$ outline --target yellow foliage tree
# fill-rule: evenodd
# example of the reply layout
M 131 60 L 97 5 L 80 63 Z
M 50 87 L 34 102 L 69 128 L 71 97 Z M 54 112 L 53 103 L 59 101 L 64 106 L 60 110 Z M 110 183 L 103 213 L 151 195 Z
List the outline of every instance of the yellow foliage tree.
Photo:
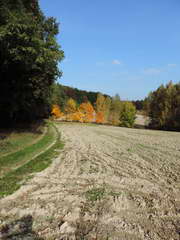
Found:
M 74 114 L 76 113 L 77 109 L 77 105 L 75 100 L 71 98 L 66 102 L 65 108 L 66 118 L 66 120 L 71 121 L 75 120 L 74 119 Z
M 76 112 L 77 108 L 77 105 L 75 100 L 71 98 L 66 102 L 65 107 L 65 111 L 67 114 L 71 114 Z

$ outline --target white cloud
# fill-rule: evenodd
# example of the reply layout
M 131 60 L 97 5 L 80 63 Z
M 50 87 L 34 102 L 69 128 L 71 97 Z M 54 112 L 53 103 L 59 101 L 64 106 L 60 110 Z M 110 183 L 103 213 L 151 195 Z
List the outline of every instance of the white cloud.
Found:
M 158 74 L 164 71 L 163 69 L 159 68 L 146 68 L 146 70 L 145 68 L 143 72 L 146 74 L 153 75 L 154 75 Z
M 116 59 L 112 61 L 112 64 L 117 65 L 122 65 L 123 64 L 122 61 L 120 61 Z
M 178 65 L 176 64 L 168 64 L 168 67 L 176 67 Z

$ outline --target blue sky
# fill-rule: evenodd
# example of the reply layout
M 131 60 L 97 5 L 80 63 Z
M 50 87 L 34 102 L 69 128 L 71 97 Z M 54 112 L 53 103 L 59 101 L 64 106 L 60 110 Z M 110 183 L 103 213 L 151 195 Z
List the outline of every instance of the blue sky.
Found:
M 180 0 L 95 0 L 40 0 L 40 6 L 45 15 L 55 17 L 60 24 L 60 33 L 58 36 L 58 41 L 65 53 L 66 59 L 58 65 L 63 72 L 63 77 L 58 81 L 62 84 L 86 90 L 95 91 L 99 91 L 111 95 L 119 94 L 122 99 L 142 99 L 151 91 L 156 89 L 161 83 L 165 84 L 169 81 L 180 82 Z

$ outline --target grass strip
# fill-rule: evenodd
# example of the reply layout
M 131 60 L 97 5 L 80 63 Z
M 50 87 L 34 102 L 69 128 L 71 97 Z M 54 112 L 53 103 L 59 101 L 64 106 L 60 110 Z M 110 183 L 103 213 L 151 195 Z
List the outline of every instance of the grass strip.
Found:
M 46 147 L 52 143 L 54 139 L 55 135 L 54 129 L 51 124 L 48 124 L 48 128 L 47 132 L 38 142 L 31 145 L 32 146 L 25 147 L 25 148 L 11 154 L 4 156 L 0 158 L 0 175 L 5 174 L 13 168 L 18 167 L 18 165 L 19 165 L 23 164 L 29 160 L 34 156 L 40 152 Z
M 4 129 L 0 129 L 0 158 L 6 155 L 13 154 L 11 153 L 16 152 L 39 141 L 43 135 L 42 132 L 44 132 L 44 122 L 38 122 L 36 123 L 35 123 L 30 126 L 26 126 L 18 127 L 11 129 L 6 130 Z
M 33 173 L 39 172 L 43 170 L 49 166 L 52 162 L 53 158 L 57 156 L 58 152 L 54 150 L 58 149 L 62 149 L 64 145 L 60 140 L 60 135 L 58 131 L 54 125 L 55 131 L 56 129 L 57 137 L 55 143 L 49 149 L 28 162 L 17 169 L 13 171 L 10 172 L 0 179 L 0 197 L 4 197 L 11 194 L 19 189 L 23 183 L 24 182 L 28 179 L 31 178 Z

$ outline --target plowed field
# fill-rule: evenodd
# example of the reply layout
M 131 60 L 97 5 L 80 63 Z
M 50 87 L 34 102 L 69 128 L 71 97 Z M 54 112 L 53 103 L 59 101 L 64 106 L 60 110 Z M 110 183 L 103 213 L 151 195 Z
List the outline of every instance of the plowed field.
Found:
M 32 229 L 40 237 L 36 239 L 59 240 L 77 239 L 98 240 L 180 240 L 180 133 L 123 128 L 106 126 L 60 123 L 58 127 L 66 146 L 59 152 L 59 156 L 48 169 L 38 174 L 13 195 L 0 200 L 0 215 L 1 225 L 8 223 L 12 230 L 11 235 L 6 229 L 0 236 L 8 236 L 4 239 L 35 239 L 31 231 L 27 237 L 27 232 L 20 232 L 21 222 L 12 223 L 15 219 L 21 221 L 23 217 L 28 215 L 32 217 Z

